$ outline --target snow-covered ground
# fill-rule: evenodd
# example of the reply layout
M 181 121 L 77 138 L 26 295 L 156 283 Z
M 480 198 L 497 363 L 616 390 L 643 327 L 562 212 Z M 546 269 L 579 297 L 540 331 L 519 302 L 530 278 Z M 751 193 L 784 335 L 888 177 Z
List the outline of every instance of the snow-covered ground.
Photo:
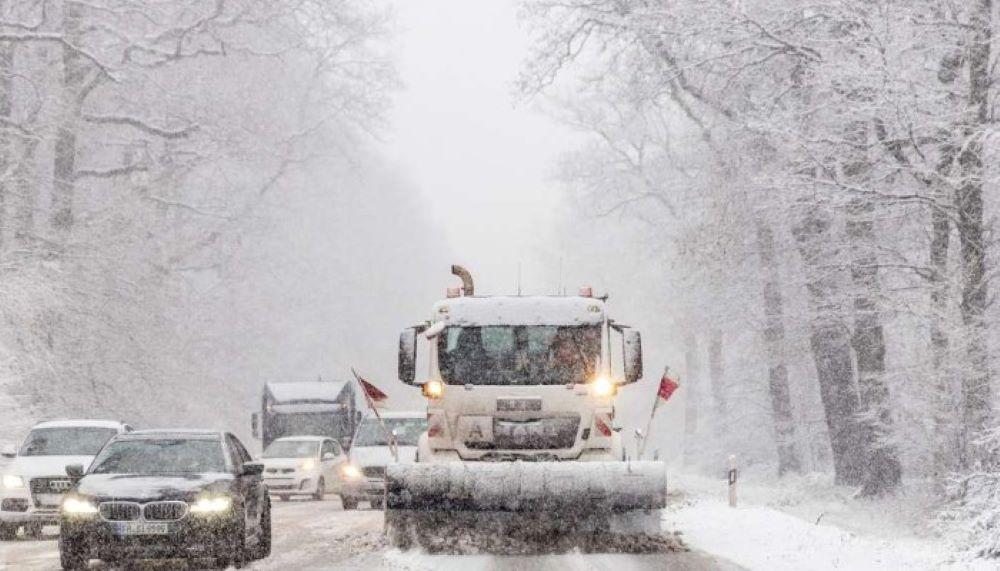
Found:
M 726 481 L 680 475 L 674 479 L 672 488 L 683 491 L 677 505 L 667 511 L 664 519 L 666 528 L 682 530 L 685 542 L 691 547 L 728 560 L 751 571 L 844 571 L 895 571 L 900 570 L 983 571 L 1000 567 L 997 562 L 955 560 L 951 546 L 933 533 L 928 524 L 933 514 L 920 497 L 908 496 L 877 500 L 854 499 L 847 490 L 828 484 L 823 477 L 785 478 L 780 487 L 756 485 L 751 481 L 740 485 L 739 508 L 728 507 Z

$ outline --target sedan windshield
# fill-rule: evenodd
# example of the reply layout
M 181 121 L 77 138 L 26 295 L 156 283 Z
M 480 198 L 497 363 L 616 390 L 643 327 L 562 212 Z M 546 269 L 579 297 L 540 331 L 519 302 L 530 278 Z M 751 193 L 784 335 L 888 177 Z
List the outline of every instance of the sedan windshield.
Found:
M 280 440 L 274 442 L 266 448 L 263 454 L 263 458 L 303 458 L 318 456 L 319 443 L 315 441 Z
M 488 326 L 448 327 L 438 338 L 439 367 L 443 378 L 448 384 L 501 385 L 543 385 L 587 383 L 595 372 L 601 348 L 601 330 L 599 325 L 578 326 Z
M 201 439 L 159 438 L 157 439 L 137 439 L 121 440 L 110 443 L 95 460 L 89 473 L 98 474 L 147 474 L 224 472 L 226 468 L 222 445 L 218 439 Z
M 38 428 L 31 431 L 18 453 L 22 456 L 70 456 L 74 455 L 87 456 L 96 455 L 108 440 L 118 432 L 114 428 L 94 427 L 60 427 L 58 428 Z
M 403 446 L 416 446 L 419 436 L 426 430 L 427 422 L 425 418 L 382 418 L 386 428 L 384 429 L 377 418 L 369 417 L 362 423 L 354 439 L 353 446 L 387 446 L 389 441 L 389 432 L 395 431 L 397 444 Z

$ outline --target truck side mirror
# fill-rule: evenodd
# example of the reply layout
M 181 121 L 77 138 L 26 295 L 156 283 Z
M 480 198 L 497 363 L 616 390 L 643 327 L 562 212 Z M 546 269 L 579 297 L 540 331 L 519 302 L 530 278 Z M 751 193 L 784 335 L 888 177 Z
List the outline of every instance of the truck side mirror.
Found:
M 405 328 L 400 335 L 399 344 L 398 370 L 399 380 L 406 384 L 412 385 L 415 380 L 417 341 L 417 335 L 418 331 L 416 327 Z
M 641 334 L 637 331 L 628 329 L 623 332 L 623 352 L 624 374 L 626 383 L 633 383 L 642 378 L 643 372 L 642 352 L 641 343 Z
M 260 412 L 255 412 L 251 414 L 251 422 L 252 436 L 257 439 L 261 438 L 260 429 Z
M 82 478 L 84 474 L 84 468 L 82 464 L 71 464 L 65 466 L 65 471 L 68 476 L 74 481 L 78 480 Z

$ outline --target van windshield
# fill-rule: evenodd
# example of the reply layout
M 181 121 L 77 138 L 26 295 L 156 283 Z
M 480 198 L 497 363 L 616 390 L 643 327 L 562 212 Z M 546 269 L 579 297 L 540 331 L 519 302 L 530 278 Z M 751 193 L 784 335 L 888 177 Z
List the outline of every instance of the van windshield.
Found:
M 578 326 L 485 326 L 447 327 L 438 338 L 439 367 L 444 381 L 450 384 L 496 385 L 543 385 L 585 383 L 595 374 L 601 349 L 601 330 L 599 324 Z
M 384 418 L 385 430 L 377 418 L 369 417 L 364 420 L 355 436 L 352 446 L 387 446 L 389 438 L 388 432 L 395 431 L 397 444 L 401 446 L 416 446 L 419 436 L 426 430 L 427 422 L 425 418 Z

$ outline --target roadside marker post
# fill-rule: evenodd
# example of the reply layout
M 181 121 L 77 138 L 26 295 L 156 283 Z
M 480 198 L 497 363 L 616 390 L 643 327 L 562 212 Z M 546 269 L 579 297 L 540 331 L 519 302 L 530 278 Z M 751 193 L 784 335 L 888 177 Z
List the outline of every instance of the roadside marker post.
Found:
M 737 482 L 738 472 L 736 466 L 736 455 L 730 455 L 729 458 L 728 483 L 729 501 L 729 506 L 733 508 L 737 507 Z

